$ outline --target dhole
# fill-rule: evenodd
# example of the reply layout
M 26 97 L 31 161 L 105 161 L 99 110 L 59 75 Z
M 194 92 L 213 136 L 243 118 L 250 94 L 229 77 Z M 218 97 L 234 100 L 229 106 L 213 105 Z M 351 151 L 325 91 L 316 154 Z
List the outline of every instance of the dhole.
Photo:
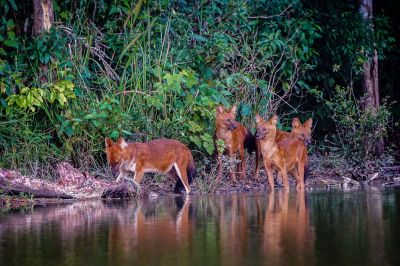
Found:
M 300 139 L 307 147 L 311 142 L 312 119 L 312 118 L 308 119 L 303 125 L 297 117 L 292 120 L 292 127 L 291 132 L 282 131 L 277 129 L 276 142 L 278 143 L 281 141 L 291 138 L 296 138 Z M 255 179 L 258 180 L 259 170 L 260 165 L 259 164 L 261 157 L 259 144 L 257 139 L 256 146 L 257 151 L 256 156 L 256 166 Z
M 297 182 L 297 189 L 304 190 L 304 182 L 305 178 L 308 174 L 308 160 L 307 147 L 301 139 L 297 138 L 292 138 L 292 137 L 283 140 L 277 143 L 279 149 L 283 157 L 286 169 L 292 176 L 296 178 Z M 280 178 L 280 173 L 278 173 L 278 178 Z
M 289 137 L 283 138 L 277 141 L 278 147 L 280 148 L 285 159 L 287 170 L 292 176 L 296 178 L 297 182 L 297 189 L 304 190 L 304 182 L 305 178 L 309 175 L 309 163 L 307 151 L 307 147 L 311 142 L 312 118 L 308 119 L 303 125 L 297 117 L 292 120 L 292 129 Z M 278 179 L 280 179 L 280 173 L 278 173 Z
M 283 179 L 283 184 L 285 188 L 289 188 L 289 186 L 286 167 L 283 155 L 276 142 L 276 126 L 278 119 L 277 115 L 274 115 L 267 123 L 263 118 L 256 114 L 257 131 L 256 136 L 265 168 L 267 172 L 268 180 L 271 190 L 275 189 L 274 188 L 273 167 L 276 167 L 282 173 Z
M 282 130 L 277 130 L 277 134 L 276 141 L 278 142 L 291 137 L 292 138 L 298 138 L 304 142 L 304 144 L 308 146 L 311 142 L 312 119 L 312 118 L 308 119 L 304 124 L 301 124 L 300 120 L 298 118 L 294 118 L 292 121 L 292 127 L 291 132 L 281 131 Z
M 227 110 L 222 106 L 217 106 L 216 121 L 216 129 L 215 136 L 217 140 L 219 139 L 224 141 L 225 147 L 225 151 L 231 159 L 232 159 L 237 152 L 239 152 L 239 156 L 241 161 L 238 165 L 237 170 L 240 174 L 242 178 L 244 178 L 246 169 L 245 162 L 245 147 L 249 153 L 255 150 L 255 141 L 254 137 L 250 131 L 244 126 L 240 123 L 235 120 L 235 116 L 237 108 L 235 104 L 231 109 Z M 218 179 L 222 179 L 222 155 L 218 150 Z M 233 183 L 236 183 L 236 176 L 231 166 L 230 173 L 231 179 Z
M 145 143 L 136 142 L 128 143 L 121 137 L 117 142 L 113 142 L 110 138 L 105 138 L 107 159 L 111 167 L 113 175 L 118 175 L 117 182 L 124 178 L 127 179 L 128 172 L 135 172 L 133 181 L 138 187 L 142 179 L 144 173 L 155 172 L 167 174 L 177 180 L 174 191 L 179 194 L 182 184 L 188 194 L 190 192 L 190 184 L 194 177 L 196 172 L 193 157 L 191 151 L 182 143 L 176 140 L 168 139 L 158 139 Z

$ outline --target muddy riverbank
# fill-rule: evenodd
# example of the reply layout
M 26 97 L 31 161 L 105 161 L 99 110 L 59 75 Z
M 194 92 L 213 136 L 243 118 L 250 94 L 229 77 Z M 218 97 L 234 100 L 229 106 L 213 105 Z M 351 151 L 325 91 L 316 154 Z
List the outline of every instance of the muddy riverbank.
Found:
M 101 176 L 92 175 L 86 172 L 82 172 L 66 162 L 62 162 L 55 167 L 55 180 L 46 180 L 23 175 L 16 171 L 0 169 L 0 208 L 12 209 L 27 206 L 53 204 L 57 204 L 79 200 L 106 198 L 129 198 L 133 197 L 154 198 L 172 195 L 175 181 L 163 175 L 149 175 L 142 181 L 140 191 L 128 181 L 117 185 L 114 179 Z M 318 167 L 313 168 L 310 176 L 305 182 L 306 190 L 321 189 L 351 189 L 366 186 L 385 187 L 400 186 L 400 167 L 395 166 L 383 168 L 376 172 L 370 173 L 363 173 L 363 177 L 356 180 L 349 171 L 339 172 L 328 167 L 322 167 L 316 163 L 312 164 Z M 216 194 L 222 194 L 254 192 L 263 192 L 269 190 L 268 183 L 264 171 L 261 171 L 260 180 L 256 181 L 251 178 L 240 180 L 234 187 L 227 176 L 218 182 L 213 174 L 199 173 L 192 185 L 192 195 L 209 193 Z M 295 181 L 291 179 L 291 189 L 295 189 Z M 253 169 L 250 162 L 248 169 Z

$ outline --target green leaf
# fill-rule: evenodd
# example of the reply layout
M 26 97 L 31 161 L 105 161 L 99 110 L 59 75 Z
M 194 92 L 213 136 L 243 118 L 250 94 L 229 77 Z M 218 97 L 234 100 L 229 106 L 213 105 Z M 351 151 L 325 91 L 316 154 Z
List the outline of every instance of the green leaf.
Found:
M 51 55 L 46 53 L 44 57 L 44 63 L 47 64 L 49 62 Z
M 216 141 L 217 148 L 220 153 L 224 153 L 223 152 L 225 149 L 225 144 L 223 140 L 219 139 Z
M 61 125 L 59 134 L 60 136 L 63 132 L 64 133 L 69 137 L 71 137 L 74 131 L 72 126 L 72 122 L 69 120 L 65 120 Z
M 102 112 L 98 114 L 95 116 L 98 118 L 106 118 L 109 116 L 104 112 Z
M 169 73 L 168 73 L 164 75 L 163 79 L 166 80 L 168 86 L 170 86 L 172 84 L 173 80 L 173 76 Z
M 201 90 L 205 90 L 209 88 L 209 85 L 206 83 L 202 84 L 199 86 L 200 91 Z
M 2 107 L 5 108 L 7 108 L 8 104 L 7 106 L 7 102 L 6 99 L 0 98 L 0 102 Z
M 95 113 L 90 113 L 92 114 L 87 114 L 84 118 L 84 119 L 89 120 L 93 119 L 96 115 Z
M 213 142 L 213 139 L 211 135 L 207 133 L 204 134 L 200 136 L 203 141 L 209 142 Z
M 15 25 L 14 21 L 11 19 L 10 18 L 7 22 L 7 28 L 8 30 L 12 29 Z
M 20 90 L 20 94 L 25 94 L 31 89 L 28 87 L 24 87 Z
M 64 105 L 67 101 L 67 99 L 64 95 L 63 93 L 59 93 L 57 96 L 57 98 L 61 106 L 65 106 Z
M 115 130 L 111 132 L 109 136 L 109 137 L 113 139 L 117 139 L 119 136 L 119 132 Z
M 100 106 L 100 110 L 109 109 L 107 110 L 112 110 L 112 108 L 111 104 L 107 102 L 103 102 Z
M 28 93 L 26 98 L 27 98 L 28 103 L 32 103 L 34 99 L 34 96 L 32 92 L 30 92 Z
M 208 39 L 206 37 L 196 34 L 189 34 L 189 37 L 197 41 L 202 42 L 206 42 Z
M 96 127 L 100 127 L 101 125 L 101 123 L 97 120 L 92 120 L 93 125 Z
M 201 148 L 202 147 L 201 143 L 201 139 L 199 137 L 195 136 L 191 136 L 189 137 L 190 141 L 192 141 L 197 147 Z
M 83 92 L 81 88 L 77 87 L 74 87 L 74 92 L 76 96 L 81 97 L 83 96 Z
M 9 39 L 5 41 L 4 44 L 5 45 L 9 47 L 18 48 L 18 44 L 17 40 L 13 39 Z
M 214 145 L 211 143 L 207 142 L 203 142 L 203 147 L 205 148 L 209 155 L 212 155 L 214 151 Z
M 131 132 L 126 130 L 122 130 L 122 134 L 123 133 L 126 135 L 132 136 L 134 134 Z
M 251 115 L 251 107 L 247 104 L 242 104 L 241 109 L 241 115 L 245 117 L 247 117 Z
M 119 103 L 120 103 L 118 99 L 114 98 L 111 98 L 110 101 L 112 103 L 119 105 Z
M 56 98 L 56 94 L 54 92 L 50 92 L 48 98 L 49 98 L 49 102 L 52 103 L 54 102 Z
M 213 69 L 209 67 L 208 67 L 204 69 L 202 73 L 203 79 L 207 80 L 212 78 L 213 73 Z
M 198 132 L 203 131 L 202 127 L 200 126 L 196 123 L 192 121 L 190 121 L 188 122 L 189 126 L 189 131 L 194 132 Z

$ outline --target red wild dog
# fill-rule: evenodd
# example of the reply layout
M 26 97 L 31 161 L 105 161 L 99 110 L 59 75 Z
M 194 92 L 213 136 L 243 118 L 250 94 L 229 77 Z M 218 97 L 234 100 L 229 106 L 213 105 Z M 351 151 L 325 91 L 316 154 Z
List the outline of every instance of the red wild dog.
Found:
M 312 118 L 308 119 L 303 125 L 297 117 L 292 120 L 292 129 L 289 137 L 280 139 L 277 143 L 282 152 L 285 159 L 287 170 L 292 176 L 296 178 L 297 182 L 297 189 L 304 190 L 304 180 L 308 177 L 309 173 L 309 161 L 307 151 L 307 147 L 311 142 Z M 278 173 L 278 179 L 280 179 L 280 173 Z
M 256 136 L 265 168 L 267 172 L 268 180 L 271 189 L 274 189 L 273 168 L 276 167 L 282 173 L 283 179 L 283 184 L 285 188 L 289 189 L 288 177 L 283 155 L 276 142 L 276 126 L 278 119 L 277 115 L 275 115 L 267 122 L 260 116 L 256 114 L 257 131 Z
M 278 142 L 288 138 L 298 138 L 304 142 L 304 144 L 308 146 L 311 142 L 312 119 L 313 118 L 309 118 L 303 125 L 300 121 L 296 116 L 292 121 L 292 127 L 291 132 L 289 132 L 278 130 L 277 132 L 277 136 L 276 141 Z
M 311 141 L 312 118 L 308 119 L 303 125 L 297 117 L 292 120 L 292 127 L 291 132 L 282 131 L 277 129 L 276 142 L 278 143 L 281 141 L 291 138 L 297 138 L 301 140 L 307 147 L 311 142 Z M 258 155 L 256 158 L 256 166 L 255 179 L 258 180 L 259 170 L 260 165 L 259 163 L 261 159 L 261 155 L 259 151 L 260 149 L 257 139 L 256 146 L 257 151 L 256 155 Z
M 308 165 L 309 159 L 308 161 L 307 147 L 304 142 L 300 139 L 291 137 L 283 140 L 277 143 L 279 149 L 283 157 L 287 172 L 293 176 L 297 181 L 297 189 L 304 190 L 304 181 L 308 174 Z M 280 179 L 281 173 L 278 173 L 278 179 Z
M 239 156 L 241 161 L 237 166 L 237 170 L 240 174 L 241 178 L 245 177 L 246 168 L 245 161 L 245 148 L 250 153 L 255 150 L 255 141 L 254 137 L 250 131 L 243 125 L 235 120 L 236 111 L 237 109 L 236 104 L 230 108 L 232 109 L 227 110 L 222 106 L 217 106 L 216 121 L 216 127 L 215 136 L 216 140 L 223 140 L 225 147 L 225 151 L 228 155 L 230 159 L 234 158 L 236 153 L 239 152 Z M 222 154 L 218 150 L 218 179 L 222 179 L 222 173 L 223 169 L 222 162 Z M 230 173 L 231 179 L 233 183 L 236 183 L 236 176 L 231 166 Z
M 118 175 L 117 182 L 124 178 L 133 181 L 138 187 L 143 177 L 144 173 L 163 173 L 168 175 L 177 180 L 174 191 L 178 194 L 183 186 L 188 194 L 190 192 L 190 184 L 195 176 L 196 172 L 195 166 L 192 154 L 186 145 L 176 140 L 170 139 L 158 139 L 145 143 L 136 142 L 130 143 L 126 142 L 122 137 L 117 142 L 113 142 L 110 138 L 105 138 L 107 159 L 111 167 L 113 175 Z M 134 176 L 133 180 L 127 177 L 129 172 L 134 172 Z

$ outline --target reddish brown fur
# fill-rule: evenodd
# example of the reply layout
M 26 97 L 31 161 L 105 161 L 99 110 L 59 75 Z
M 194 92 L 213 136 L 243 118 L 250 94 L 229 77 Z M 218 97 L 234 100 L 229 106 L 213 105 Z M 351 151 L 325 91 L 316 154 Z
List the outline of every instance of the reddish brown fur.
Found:
M 139 201 L 131 205 L 122 214 L 118 209 L 110 208 L 110 211 L 116 211 L 117 218 L 110 226 L 108 236 L 108 251 L 109 256 L 108 265 L 129 265 L 127 258 L 131 258 L 133 250 L 141 256 L 139 265 L 162 265 L 163 259 L 155 260 L 153 249 L 148 247 L 158 247 L 157 254 L 163 258 L 168 256 L 179 250 L 184 250 L 196 231 L 195 222 L 192 216 L 190 199 L 192 197 L 175 197 L 175 200 L 184 199 L 183 206 L 179 208 L 167 200 L 155 203 L 151 201 Z M 163 206 L 158 210 L 151 212 L 145 211 L 152 208 L 154 205 L 158 207 Z
M 188 194 L 190 192 L 189 181 L 192 176 L 188 178 L 188 173 L 192 175 L 194 170 L 194 163 L 191 151 L 182 143 L 176 140 L 168 139 L 158 139 L 145 143 L 133 142 L 135 143 L 127 143 L 121 137 L 117 142 L 113 142 L 110 138 L 105 138 L 107 159 L 112 168 L 113 174 L 118 173 L 117 182 L 128 175 L 128 172 L 135 172 L 134 182 L 139 185 L 145 172 L 155 172 L 164 173 L 180 179 Z
M 274 189 L 273 168 L 276 167 L 282 173 L 283 179 L 283 184 L 288 190 L 289 186 L 287 174 L 286 167 L 283 155 L 276 142 L 276 126 L 278 118 L 275 114 L 267 123 L 262 117 L 256 115 L 257 127 L 257 132 L 256 136 L 266 171 L 267 171 L 268 181 L 271 189 Z
M 281 141 L 277 143 L 279 149 L 284 159 L 284 162 L 287 170 L 292 176 L 296 178 L 297 182 L 297 189 L 304 190 L 304 181 L 305 169 L 308 164 L 308 159 L 307 148 L 303 141 L 298 138 L 292 138 L 288 138 Z
M 291 138 L 296 138 L 300 140 L 307 146 L 311 141 L 312 118 L 309 119 L 302 125 L 299 119 L 295 117 L 292 121 L 292 127 L 291 132 L 282 131 L 277 129 L 276 134 L 276 141 L 277 143 Z M 259 162 L 261 159 L 260 149 L 259 145 L 259 141 L 257 141 L 256 144 L 257 154 L 256 158 L 256 162 L 255 179 L 258 180 L 259 174 L 259 169 L 260 165 Z
M 240 174 L 241 178 L 244 178 L 246 169 L 245 160 L 245 144 L 246 136 L 251 134 L 249 130 L 239 122 L 235 121 L 236 107 L 234 105 L 231 109 L 227 110 L 222 106 L 218 106 L 216 116 L 216 139 L 220 139 L 224 141 L 225 147 L 225 151 L 231 159 L 232 159 L 238 151 L 241 162 L 237 165 L 237 170 Z M 221 179 L 223 170 L 222 167 L 222 155 L 218 150 L 218 179 Z M 236 176 L 231 166 L 230 173 L 231 179 L 233 183 L 236 183 Z
M 296 178 L 297 182 L 297 188 L 303 190 L 304 188 L 305 173 L 308 168 L 308 161 L 307 146 L 311 141 L 312 118 L 308 119 L 303 125 L 297 117 L 292 120 L 292 129 L 289 137 L 284 138 L 277 140 L 278 146 L 281 150 L 284 157 L 287 170 L 292 176 Z
M 276 141 L 278 142 L 279 141 L 290 137 L 291 136 L 291 132 L 284 131 L 277 129 Z
M 289 132 L 278 130 L 277 131 L 276 141 L 278 142 L 289 138 L 298 138 L 304 142 L 307 146 L 310 143 L 311 139 L 312 122 L 312 118 L 308 119 L 304 124 L 301 124 L 300 120 L 296 117 L 292 119 L 292 127 L 291 132 Z

